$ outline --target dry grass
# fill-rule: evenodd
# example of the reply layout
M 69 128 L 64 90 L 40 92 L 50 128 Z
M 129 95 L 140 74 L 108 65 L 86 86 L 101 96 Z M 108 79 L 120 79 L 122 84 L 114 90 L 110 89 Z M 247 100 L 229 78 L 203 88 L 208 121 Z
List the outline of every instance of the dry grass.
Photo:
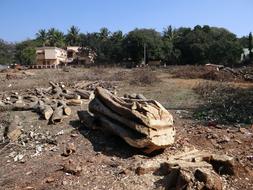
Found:
M 160 80 L 157 76 L 155 72 L 150 70 L 149 68 L 142 68 L 140 69 L 135 69 L 131 74 L 131 78 L 129 82 L 132 85 L 143 86 L 152 85 L 156 83 L 160 82 Z

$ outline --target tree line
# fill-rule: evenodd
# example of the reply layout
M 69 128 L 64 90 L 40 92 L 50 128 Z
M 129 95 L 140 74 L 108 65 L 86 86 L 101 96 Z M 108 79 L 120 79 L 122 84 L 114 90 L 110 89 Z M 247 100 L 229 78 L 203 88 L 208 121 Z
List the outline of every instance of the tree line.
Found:
M 66 34 L 55 28 L 51 28 L 47 30 L 43 29 L 39 30 L 36 34 L 36 38 L 27 40 L 14 44 L 0 40 L 0 64 L 18 63 L 27 65 L 35 63 L 35 48 L 45 46 L 54 46 L 62 48 L 69 46 L 78 46 L 89 47 L 97 52 L 96 64 L 122 64 L 128 62 L 138 64 L 143 61 L 143 52 L 145 46 L 147 61 L 154 60 L 158 60 L 165 64 L 207 64 L 205 63 L 221 64 L 230 66 L 235 65 L 240 63 L 241 54 L 243 48 L 252 49 L 252 35 L 246 36 L 239 38 L 236 35 L 224 28 L 212 27 L 206 25 L 202 26 L 198 25 L 193 28 L 184 27 L 174 28 L 171 26 L 166 27 L 161 33 L 153 29 L 135 29 L 125 34 L 121 31 L 110 32 L 107 28 L 101 28 L 98 32 L 86 33 L 82 33 L 78 27 L 72 25 Z M 252 61 L 252 52 L 249 56 Z

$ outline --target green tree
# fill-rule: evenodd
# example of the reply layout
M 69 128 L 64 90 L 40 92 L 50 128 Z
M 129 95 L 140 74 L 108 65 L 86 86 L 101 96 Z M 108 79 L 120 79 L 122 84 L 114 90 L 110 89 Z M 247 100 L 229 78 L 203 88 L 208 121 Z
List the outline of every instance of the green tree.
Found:
M 80 43 L 80 38 L 79 34 L 80 30 L 79 28 L 75 26 L 71 26 L 66 36 L 66 43 L 69 45 L 74 46 L 78 46 Z
M 99 36 L 102 41 L 104 41 L 108 40 L 110 35 L 111 35 L 111 33 L 108 28 L 104 27 L 103 27 L 100 29 Z
M 39 46 L 40 44 L 41 43 L 36 40 L 27 40 L 20 43 L 16 44 L 16 48 L 15 59 L 16 63 L 18 63 L 24 65 L 30 65 L 35 63 L 36 52 L 35 48 Z
M 202 27 L 198 25 L 192 30 L 190 29 L 178 30 L 179 36 L 175 43 L 176 48 L 178 48 L 181 52 L 181 60 L 180 60 L 182 64 L 199 64 L 212 63 L 217 64 L 232 65 L 240 62 L 240 55 L 242 51 L 242 47 L 239 41 L 236 37 L 236 35 L 223 28 L 212 27 L 206 26 Z
M 135 29 L 127 34 L 126 38 L 125 38 L 123 43 L 127 58 L 131 58 L 136 64 L 140 63 L 142 59 L 143 61 L 143 54 L 144 44 L 146 47 L 147 55 L 147 59 L 150 60 L 162 59 L 163 58 L 162 49 L 162 41 L 161 34 L 155 30 L 153 29 Z
M 48 42 L 49 46 L 64 47 L 65 45 L 65 41 L 64 43 L 65 38 L 64 37 L 64 33 L 54 28 L 50 28 L 47 33 L 48 37 Z
M 124 59 L 124 53 L 123 46 L 124 36 L 122 31 L 115 31 L 117 32 L 113 32 L 110 38 L 109 47 L 109 55 L 108 55 L 110 60 L 115 63 L 118 63 Z
M 3 64 L 12 64 L 14 61 L 15 45 L 11 43 L 9 43 L 1 39 L 0 40 L 0 65 Z
M 175 64 L 179 62 L 180 54 L 181 56 L 181 51 L 175 47 L 175 42 L 179 36 L 179 35 L 176 30 L 177 29 L 173 29 L 172 26 L 168 26 L 168 27 L 164 29 L 162 38 L 163 42 L 163 62 L 169 64 Z
M 44 29 L 40 29 L 36 34 L 36 38 L 40 43 L 41 41 L 42 46 L 46 46 L 48 43 L 48 34 L 46 30 Z

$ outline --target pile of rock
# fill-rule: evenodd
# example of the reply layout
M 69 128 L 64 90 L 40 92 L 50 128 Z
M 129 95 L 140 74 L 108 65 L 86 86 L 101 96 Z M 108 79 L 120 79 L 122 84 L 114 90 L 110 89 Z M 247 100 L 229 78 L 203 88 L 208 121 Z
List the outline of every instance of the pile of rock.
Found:
M 134 147 L 142 149 L 144 152 L 149 153 L 153 152 L 155 150 L 162 149 L 173 143 L 175 138 L 175 129 L 173 126 L 173 117 L 161 104 L 154 100 L 149 100 L 129 98 L 121 98 L 114 95 L 104 88 L 99 87 L 94 90 L 95 97 L 89 104 L 89 112 L 93 115 L 88 115 L 84 112 L 78 112 L 79 117 L 82 122 L 87 126 L 91 128 L 95 127 L 104 130 L 108 130 L 124 139 L 128 144 Z M 94 120 L 95 122 L 90 122 Z M 96 123 L 96 126 L 93 125 Z

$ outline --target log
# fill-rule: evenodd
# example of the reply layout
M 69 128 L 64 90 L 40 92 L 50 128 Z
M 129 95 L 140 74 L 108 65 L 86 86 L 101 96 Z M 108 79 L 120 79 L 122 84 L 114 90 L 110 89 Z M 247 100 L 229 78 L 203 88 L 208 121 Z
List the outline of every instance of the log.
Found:
M 69 107 L 65 104 L 67 103 L 62 100 L 59 100 L 58 102 L 59 106 L 63 106 L 63 112 L 64 114 L 69 116 L 70 114 L 71 116 L 71 112 L 72 112 L 70 107 Z
M 95 98 L 89 104 L 89 111 L 94 114 L 97 115 L 101 115 L 114 120 L 120 123 L 126 127 L 133 129 L 142 134 L 149 136 L 150 138 L 166 134 L 171 133 L 175 135 L 175 131 L 174 127 L 170 126 L 166 128 L 158 130 L 154 129 L 144 125 L 128 119 L 119 115 L 116 113 L 112 111 L 103 104 L 102 103 L 99 99 Z M 172 136 L 171 136 L 171 137 L 175 138 Z M 172 141 L 170 140 L 169 140 L 170 142 Z
M 60 96 L 65 98 L 66 99 L 80 99 L 81 97 L 81 96 L 75 93 L 67 93 L 69 94 L 65 93 L 60 93 Z
M 16 103 L 10 106 L 9 105 L 9 109 L 16 111 L 20 111 L 35 110 L 38 108 L 38 101 L 39 101 L 37 97 L 35 96 L 25 96 L 23 99 L 24 101 Z M 31 102 L 28 103 L 24 102 L 27 100 Z
M 54 125 L 56 122 L 62 122 L 63 118 L 64 118 L 63 115 L 63 106 L 59 106 L 61 107 L 57 107 L 54 111 L 51 117 L 51 121 Z
M 39 111 L 40 109 L 40 112 L 44 119 L 49 120 L 53 114 L 54 111 L 53 110 L 51 107 L 52 106 L 46 105 L 42 105 L 44 106 L 40 106 Z
M 83 103 L 82 100 L 78 99 L 68 99 L 70 100 L 66 100 L 66 105 L 71 106 L 78 106 L 82 104 Z
M 120 115 L 126 118 L 143 124 L 147 126 L 155 129 L 168 127 L 173 125 L 173 118 L 172 116 L 161 104 L 154 100 L 134 100 L 130 99 L 127 101 L 121 98 L 119 98 L 113 95 L 108 91 L 105 89 L 98 87 L 95 91 L 95 97 L 99 99 L 103 104 L 119 115 Z
M 127 143 L 132 146 L 136 148 L 142 149 L 142 151 L 148 154 L 156 150 L 164 149 L 166 147 L 174 142 L 174 138 L 169 137 L 167 134 L 159 136 L 159 137 L 150 138 L 135 131 L 131 129 L 124 127 L 120 124 L 116 122 L 113 122 L 105 117 L 101 116 L 97 118 L 98 122 L 98 126 L 101 126 L 103 130 L 107 130 L 107 131 L 111 132 L 120 137 Z
M 49 83 L 52 87 L 53 88 L 52 91 L 53 92 L 55 97 L 59 97 L 62 92 L 62 90 L 58 85 L 51 81 Z
M 85 125 L 85 127 L 89 128 L 90 129 L 96 129 L 96 126 L 94 117 L 90 114 L 89 115 L 88 111 L 77 111 L 78 116 L 80 121 L 81 121 L 81 123 Z
M 90 92 L 85 90 L 78 89 L 74 91 L 76 92 L 76 93 L 81 96 L 82 99 L 90 99 L 91 93 Z

